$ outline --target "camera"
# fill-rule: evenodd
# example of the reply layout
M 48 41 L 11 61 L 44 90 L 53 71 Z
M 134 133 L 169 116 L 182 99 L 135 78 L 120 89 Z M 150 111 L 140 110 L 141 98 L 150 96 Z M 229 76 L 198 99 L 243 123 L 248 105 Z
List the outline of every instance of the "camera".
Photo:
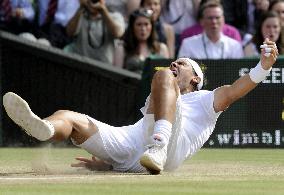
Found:
M 92 2 L 90 3 L 96 3 L 100 1 L 98 0 L 89 0 Z

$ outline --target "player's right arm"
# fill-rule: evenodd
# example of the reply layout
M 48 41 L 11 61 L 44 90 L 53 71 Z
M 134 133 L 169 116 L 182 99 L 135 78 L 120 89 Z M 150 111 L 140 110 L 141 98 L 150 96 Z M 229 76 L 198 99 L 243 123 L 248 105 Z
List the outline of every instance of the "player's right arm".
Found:
M 71 164 L 71 167 L 82 167 L 88 169 L 92 171 L 108 171 L 113 169 L 112 165 L 111 165 L 108 163 L 95 157 L 96 156 L 92 156 L 92 158 L 90 159 L 83 157 L 76 157 L 75 159 L 79 161 L 79 162 Z
M 275 43 L 266 39 L 264 43 L 265 44 L 267 45 L 267 48 L 272 48 L 267 50 L 268 49 L 263 48 L 261 52 L 261 57 L 260 64 L 253 69 L 252 69 L 250 73 L 241 77 L 234 82 L 233 84 L 220 87 L 215 90 L 214 99 L 214 106 L 215 112 L 217 112 L 222 111 L 226 109 L 233 103 L 239 99 L 244 96 L 256 87 L 258 83 L 265 79 L 265 74 L 269 74 L 269 72 L 271 68 L 275 62 L 278 55 L 278 51 L 276 46 Z M 267 53 L 270 53 L 269 57 L 266 57 Z

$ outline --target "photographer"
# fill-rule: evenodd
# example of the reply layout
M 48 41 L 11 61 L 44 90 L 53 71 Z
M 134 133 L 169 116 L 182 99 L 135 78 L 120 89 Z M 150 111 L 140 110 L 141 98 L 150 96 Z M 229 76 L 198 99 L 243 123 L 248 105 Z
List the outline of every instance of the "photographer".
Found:
M 70 21 L 67 26 L 67 34 L 71 37 L 75 38 L 73 43 L 68 46 L 67 50 L 76 53 L 113 65 L 114 39 L 119 38 L 123 35 L 125 29 L 125 25 L 123 17 L 120 13 L 116 12 L 110 13 L 105 5 L 105 0 L 80 0 L 80 6 L 76 13 Z

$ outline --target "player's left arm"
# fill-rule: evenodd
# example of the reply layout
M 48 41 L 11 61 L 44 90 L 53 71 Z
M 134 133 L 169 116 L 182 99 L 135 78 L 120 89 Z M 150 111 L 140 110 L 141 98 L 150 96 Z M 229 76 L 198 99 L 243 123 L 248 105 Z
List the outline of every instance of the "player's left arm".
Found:
M 214 106 L 215 112 L 223 111 L 227 108 L 233 103 L 239 99 L 244 96 L 256 87 L 259 82 L 263 81 L 268 74 L 269 74 L 272 67 L 275 62 L 278 55 L 278 51 L 275 43 L 266 39 L 263 46 L 262 45 L 260 63 L 256 67 L 251 70 L 249 74 L 243 76 L 236 80 L 233 84 L 220 87 L 215 90 L 214 97 Z

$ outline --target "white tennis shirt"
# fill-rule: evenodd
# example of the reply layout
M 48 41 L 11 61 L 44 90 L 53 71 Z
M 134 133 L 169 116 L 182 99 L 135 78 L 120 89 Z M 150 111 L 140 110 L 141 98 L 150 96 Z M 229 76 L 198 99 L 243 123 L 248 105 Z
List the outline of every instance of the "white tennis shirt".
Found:
M 213 107 L 214 97 L 214 91 L 202 90 L 185 94 L 178 97 L 176 107 L 176 116 L 168 146 L 167 160 L 164 169 L 166 171 L 172 171 L 179 167 L 185 159 L 190 157 L 202 147 L 204 143 L 208 140 L 214 129 L 217 119 L 221 112 L 217 113 L 215 112 Z M 144 115 L 144 117 L 134 124 L 132 125 L 120 127 L 114 127 L 98 121 L 89 117 L 99 129 L 100 134 L 103 146 L 96 146 L 96 142 L 85 143 L 80 146 L 92 154 L 112 164 L 114 170 L 117 171 L 141 172 L 146 171 L 145 168 L 140 165 L 139 160 L 141 156 L 147 148 L 146 146 L 151 143 L 151 138 L 155 121 L 153 114 L 146 114 L 146 111 L 149 105 L 149 97 L 146 101 L 145 105 L 141 110 Z M 93 151 L 94 146 L 96 148 L 105 148 L 100 151 Z
M 179 167 L 185 159 L 191 156 L 200 149 L 203 145 L 209 138 L 213 131 L 214 130 L 217 119 L 221 113 L 221 112 L 216 113 L 213 108 L 214 96 L 214 91 L 200 90 L 201 91 L 192 92 L 182 95 L 180 95 L 177 101 L 176 119 L 173 125 L 171 138 L 168 147 L 168 155 L 166 163 L 164 168 L 167 172 L 175 169 Z M 149 122 L 149 120 L 143 120 L 153 124 L 146 124 L 151 128 L 155 122 Z M 145 141 L 147 144 L 148 135 L 144 134 Z M 147 108 L 148 101 L 143 109 Z M 145 124 L 142 125 L 145 132 Z

